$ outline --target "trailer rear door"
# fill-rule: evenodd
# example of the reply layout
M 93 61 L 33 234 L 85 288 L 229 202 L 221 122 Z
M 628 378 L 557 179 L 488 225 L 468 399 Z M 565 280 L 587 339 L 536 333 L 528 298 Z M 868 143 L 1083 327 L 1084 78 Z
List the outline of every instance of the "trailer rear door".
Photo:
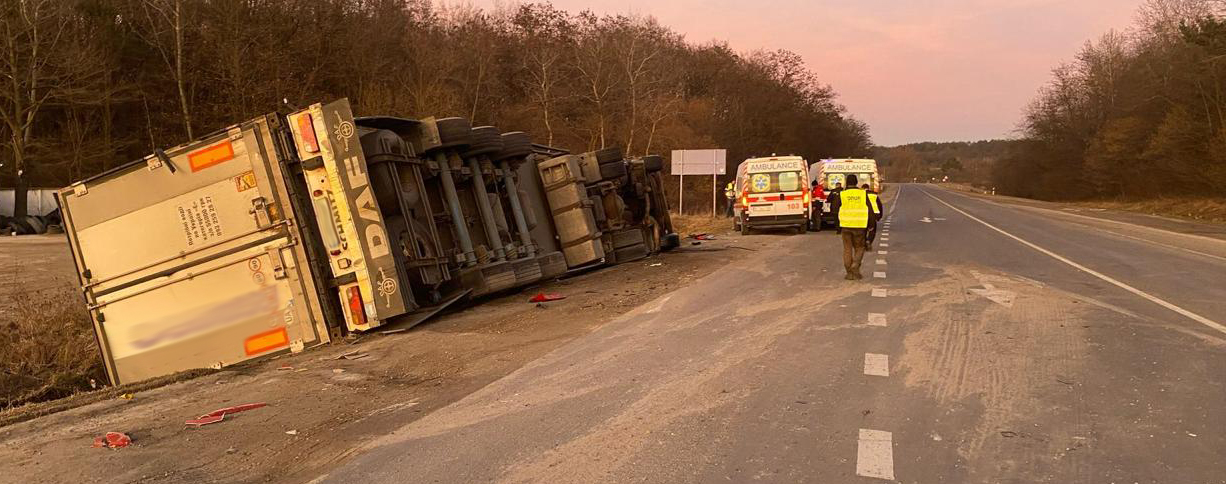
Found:
M 329 340 L 311 265 L 300 238 L 281 168 L 285 131 L 276 115 L 268 115 L 236 126 L 76 184 L 61 191 L 59 198 L 77 267 L 111 382 L 125 383 L 193 368 L 219 367 L 288 350 L 297 351 Z

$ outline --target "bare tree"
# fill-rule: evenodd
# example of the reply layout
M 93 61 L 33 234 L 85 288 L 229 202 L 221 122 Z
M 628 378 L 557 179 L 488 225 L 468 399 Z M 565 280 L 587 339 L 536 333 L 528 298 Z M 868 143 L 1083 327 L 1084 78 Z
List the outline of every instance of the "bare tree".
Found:
M 15 198 L 14 215 L 20 217 L 27 214 L 26 190 L 28 173 L 32 159 L 31 150 L 35 144 L 36 125 L 41 111 L 50 105 L 62 102 L 71 102 L 75 96 L 79 96 L 82 81 L 88 78 L 93 56 L 78 38 L 73 38 L 74 20 L 78 20 L 65 3 L 57 0 L 12 0 L 0 6 L 0 78 L 8 85 L 0 91 L 0 120 L 5 126 L 8 137 L 6 142 L 15 179 Z
M 158 53 L 175 85 L 183 124 L 188 140 L 193 138 L 192 118 L 185 71 L 186 18 L 187 14 L 183 0 L 140 0 L 141 22 L 132 23 L 134 33 Z

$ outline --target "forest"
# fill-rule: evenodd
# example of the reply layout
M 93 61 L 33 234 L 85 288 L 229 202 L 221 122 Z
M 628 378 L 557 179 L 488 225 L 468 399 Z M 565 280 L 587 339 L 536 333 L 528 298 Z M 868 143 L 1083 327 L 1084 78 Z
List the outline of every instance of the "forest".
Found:
M 489 9 L 439 6 L 427 0 L 8 0 L 0 6 L 0 168 L 0 187 L 58 187 L 258 115 L 343 97 L 351 100 L 358 115 L 465 116 L 476 124 L 532 132 L 536 141 L 575 151 L 619 145 L 629 154 L 663 153 L 682 148 L 726 148 L 729 161 L 771 152 L 800 154 L 815 159 L 820 155 L 867 156 L 871 148 L 867 126 L 849 115 L 837 101 L 835 90 L 821 82 L 796 54 L 784 50 L 741 52 L 723 43 L 697 44 L 649 17 L 562 11 L 544 2 Z M 698 186 L 686 196 L 711 197 Z
M 904 182 L 946 181 L 966 183 L 987 187 L 991 184 L 994 169 L 1001 160 L 1009 156 L 1017 148 L 1018 140 L 983 140 L 972 142 L 922 142 L 890 147 L 875 147 L 873 152 L 887 181 Z
M 1006 194 L 1045 199 L 1134 199 L 1152 197 L 1157 191 L 1166 196 L 1199 197 L 1221 197 L 1226 190 L 1226 0 L 1148 0 L 1138 9 L 1135 25 L 1124 31 L 1111 31 L 1084 45 L 1074 59 L 1055 68 L 1050 81 L 1027 108 L 1020 124 L 1021 138 L 1013 150 L 993 167 L 992 183 Z

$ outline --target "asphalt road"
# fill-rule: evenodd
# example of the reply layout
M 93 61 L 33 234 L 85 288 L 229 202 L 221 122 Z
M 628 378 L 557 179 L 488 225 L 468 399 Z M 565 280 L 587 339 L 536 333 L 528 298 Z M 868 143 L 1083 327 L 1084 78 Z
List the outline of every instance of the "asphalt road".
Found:
M 1023 206 L 1005 205 L 924 185 L 894 186 L 890 225 L 879 238 L 879 252 L 865 256 L 865 281 L 842 280 L 839 239 L 831 233 L 755 235 L 773 242 L 683 289 L 651 302 L 460 400 L 426 416 L 361 449 L 318 482 L 765 482 L 1222 483 L 1226 482 L 1226 263 L 1226 241 Z

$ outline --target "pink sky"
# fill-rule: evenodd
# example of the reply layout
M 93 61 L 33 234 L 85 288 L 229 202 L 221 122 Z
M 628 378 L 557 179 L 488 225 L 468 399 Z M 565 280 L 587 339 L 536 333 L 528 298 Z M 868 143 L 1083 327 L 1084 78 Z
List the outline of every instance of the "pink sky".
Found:
M 869 124 L 876 144 L 893 145 L 918 141 L 972 140 L 1012 136 L 1022 110 L 1058 63 L 1071 59 L 1083 43 L 1110 30 L 1129 27 L 1140 0 L 716 0 L 552 0 L 553 5 L 572 12 L 587 9 L 602 13 L 632 13 L 653 16 L 698 44 L 716 39 L 725 40 L 737 51 L 784 48 L 800 54 L 823 81 L 833 86 L 851 113 Z M 508 3 L 500 0 L 474 0 L 479 7 Z

